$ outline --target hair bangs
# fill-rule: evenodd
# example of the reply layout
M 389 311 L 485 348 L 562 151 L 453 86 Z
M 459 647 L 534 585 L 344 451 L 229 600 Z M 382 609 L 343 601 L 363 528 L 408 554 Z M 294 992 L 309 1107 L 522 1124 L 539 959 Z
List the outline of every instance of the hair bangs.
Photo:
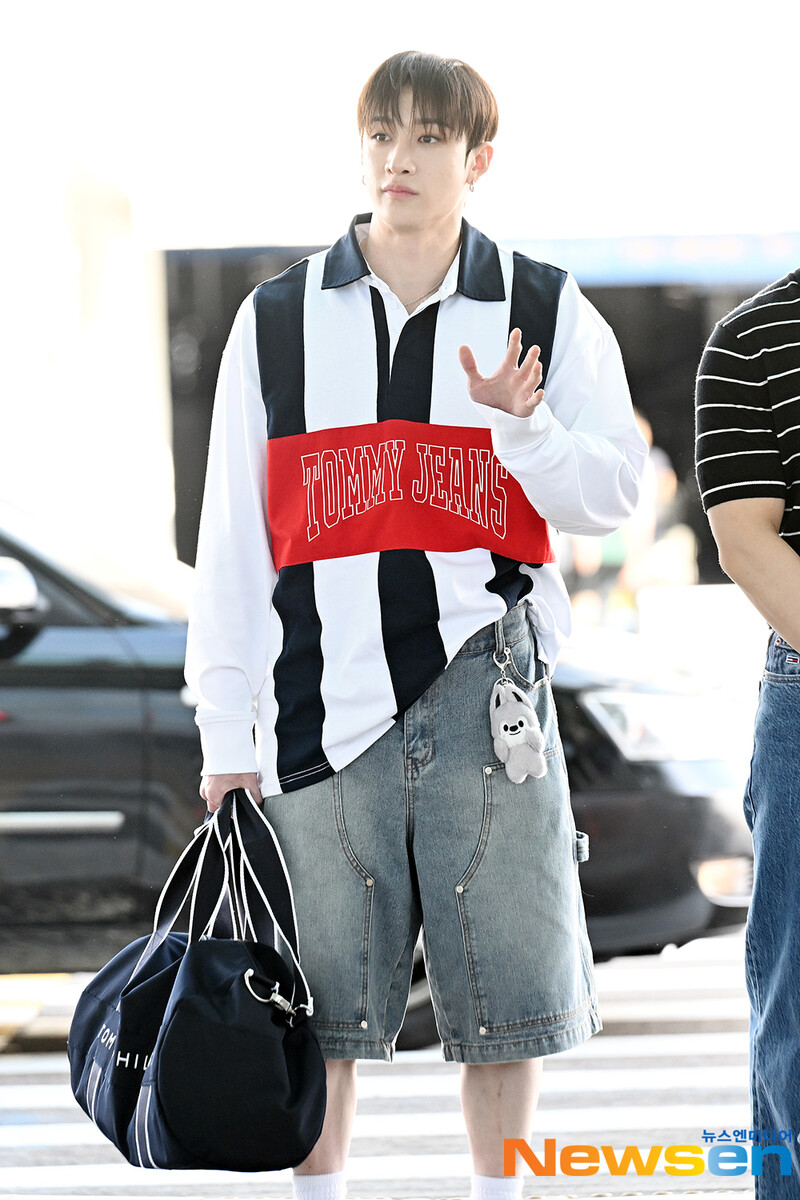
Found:
M 357 111 L 359 132 L 363 134 L 375 119 L 386 120 L 396 125 L 400 123 L 400 96 L 408 88 L 412 95 L 412 119 L 418 123 L 438 124 L 457 140 L 465 137 L 468 151 L 494 137 L 498 122 L 496 101 L 488 86 L 474 69 L 459 60 L 442 58 L 436 55 L 411 51 L 397 54 L 386 60 L 370 77 L 360 96 Z

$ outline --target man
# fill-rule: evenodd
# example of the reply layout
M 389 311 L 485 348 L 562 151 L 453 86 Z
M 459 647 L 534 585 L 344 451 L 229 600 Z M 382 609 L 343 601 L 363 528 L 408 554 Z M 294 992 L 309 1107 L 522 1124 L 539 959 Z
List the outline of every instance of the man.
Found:
M 503 1178 L 503 1139 L 530 1134 L 541 1056 L 579 1043 L 599 1028 L 577 870 L 586 837 L 575 832 L 548 677 L 569 626 L 569 602 L 554 560 L 547 523 L 572 532 L 606 534 L 634 508 L 645 448 L 635 423 L 618 347 L 609 329 L 565 272 L 503 251 L 461 219 L 465 198 L 490 167 L 497 114 L 494 96 L 478 74 L 464 63 L 412 52 L 393 56 L 368 81 L 358 105 L 364 176 L 372 207 L 338 243 L 260 286 L 240 309 L 224 356 L 214 414 L 187 662 L 205 753 L 202 793 L 212 810 L 234 785 L 259 793 L 280 839 L 294 884 L 304 966 L 315 998 L 315 1025 L 328 1065 L 329 1111 L 320 1141 L 294 1177 L 297 1197 L 340 1200 L 355 1105 L 355 1059 L 391 1057 L 407 999 L 414 946 L 423 922 L 427 969 L 446 1059 L 462 1062 L 463 1106 L 475 1169 L 474 1200 L 514 1196 L 522 1182 Z M 504 769 L 505 737 L 537 737 L 541 726 L 546 774 L 514 784 Z M 514 686 L 526 713 L 493 740 L 489 705 L 498 678 Z
M 798 1133 L 800 1122 L 800 875 L 796 860 L 800 847 L 800 652 L 800 490 L 800 271 L 794 271 L 743 303 L 716 326 L 705 350 L 697 377 L 697 475 L 704 505 L 726 574 L 740 586 L 772 628 L 760 693 L 750 777 L 745 797 L 745 813 L 754 836 L 755 878 L 746 936 L 746 968 L 751 1007 L 751 1097 L 755 1129 Z M 765 1156 L 763 1177 L 755 1179 L 762 1196 L 800 1197 L 800 1163 L 794 1139 L 792 1180 L 779 1176 L 777 1156 Z

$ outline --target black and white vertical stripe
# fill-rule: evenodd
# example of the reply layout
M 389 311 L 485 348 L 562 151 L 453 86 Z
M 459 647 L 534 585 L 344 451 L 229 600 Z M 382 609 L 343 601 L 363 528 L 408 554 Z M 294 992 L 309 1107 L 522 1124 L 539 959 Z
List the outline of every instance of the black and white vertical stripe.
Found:
M 398 548 L 379 552 L 378 589 L 384 650 L 399 716 L 422 694 L 435 676 L 446 668 L 448 660 L 439 627 L 440 613 L 434 576 L 427 554 L 419 549 Z M 430 423 L 434 349 L 439 303 L 430 305 L 403 327 L 390 369 L 387 351 L 388 335 L 383 300 L 377 289 L 371 288 L 378 360 L 377 417 L 379 421 L 394 419 Z
M 800 554 L 800 271 L 795 271 L 746 301 L 719 323 L 709 341 L 699 367 L 696 395 L 697 442 L 696 447 L 697 474 L 704 508 L 734 500 L 758 497 L 776 497 L 786 502 L 781 534 Z
M 378 289 L 360 282 L 368 272 L 354 233 L 357 217 L 349 234 L 326 253 L 312 256 L 254 292 L 258 365 L 269 440 L 394 419 L 446 426 L 479 425 L 481 420 L 468 400 L 457 356 L 458 345 L 468 342 L 481 362 L 498 362 L 514 325 L 523 329 L 523 348 L 539 344 L 545 369 L 551 356 L 564 272 L 517 255 L 502 260 L 494 243 L 464 224 L 457 293 L 442 303 L 428 304 L 405 323 L 391 359 L 384 298 Z M 283 791 L 296 790 L 324 778 L 365 748 L 424 692 L 470 635 L 518 602 L 532 587 L 529 567 L 481 549 L 456 555 L 400 548 L 288 566 L 280 570 L 273 596 L 271 628 L 280 627 L 280 647 L 273 669 L 278 780 Z M 354 631 L 364 665 L 360 695 L 352 694 Z M 353 743 L 358 709 L 375 713 L 379 725 L 365 723 L 362 746 Z
M 286 566 L 279 574 L 271 601 L 284 629 L 284 641 L 273 670 L 276 707 L 277 773 L 288 789 L 306 786 L 333 773 L 322 746 L 325 709 L 320 690 L 322 675 L 321 624 L 316 605 L 313 563 Z M 257 353 L 267 416 L 268 438 L 287 437 L 307 432 L 304 406 L 296 401 L 304 391 L 305 369 L 303 301 L 308 263 L 305 259 L 271 281 L 271 291 L 257 290 L 254 299 L 258 334 Z

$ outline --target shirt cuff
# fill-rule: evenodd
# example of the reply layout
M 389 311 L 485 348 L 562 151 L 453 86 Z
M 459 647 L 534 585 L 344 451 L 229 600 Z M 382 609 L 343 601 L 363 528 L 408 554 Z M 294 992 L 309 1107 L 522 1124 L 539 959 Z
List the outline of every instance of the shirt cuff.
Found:
M 197 721 L 203 755 L 202 775 L 207 775 L 256 773 L 258 769 L 253 738 L 252 720 L 245 721 L 212 721 L 208 723 L 201 723 Z
M 493 445 L 496 453 L 520 451 L 542 443 L 549 435 L 554 423 L 554 416 L 545 401 L 540 402 L 529 416 L 520 417 L 500 409 L 477 404 L 473 401 L 489 424 L 492 434 Z

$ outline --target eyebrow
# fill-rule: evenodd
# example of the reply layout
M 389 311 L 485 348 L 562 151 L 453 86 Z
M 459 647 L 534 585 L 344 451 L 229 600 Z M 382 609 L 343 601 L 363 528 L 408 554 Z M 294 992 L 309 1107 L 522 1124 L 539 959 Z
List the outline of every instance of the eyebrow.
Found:
M 436 126 L 442 129 L 451 130 L 451 126 L 441 118 L 424 116 L 416 119 L 415 126 Z M 370 119 L 369 124 L 378 124 L 393 125 L 396 123 L 394 118 L 388 115 L 375 115 Z

